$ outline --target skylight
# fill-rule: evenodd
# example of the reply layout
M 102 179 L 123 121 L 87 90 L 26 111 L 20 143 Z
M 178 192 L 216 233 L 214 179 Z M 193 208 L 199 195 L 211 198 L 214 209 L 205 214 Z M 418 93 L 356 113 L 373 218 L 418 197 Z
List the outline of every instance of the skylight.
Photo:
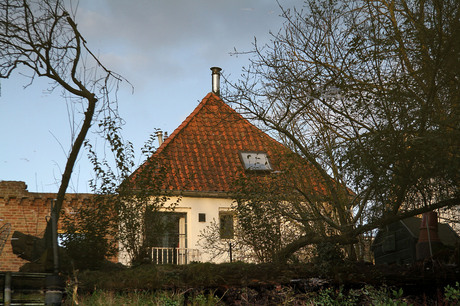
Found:
M 268 158 L 267 153 L 263 152 L 247 151 L 240 151 L 239 154 L 245 170 L 252 171 L 271 171 L 272 169 L 271 165 Z

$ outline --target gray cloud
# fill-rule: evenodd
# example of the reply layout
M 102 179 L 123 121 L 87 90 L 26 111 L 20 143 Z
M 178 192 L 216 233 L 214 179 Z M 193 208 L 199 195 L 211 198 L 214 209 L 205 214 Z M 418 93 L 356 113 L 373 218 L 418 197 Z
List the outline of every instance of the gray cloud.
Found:
M 238 0 L 230 1 L 219 0 L 215 1 L 203 0 L 191 1 L 187 0 L 161 1 L 138 0 L 134 1 L 116 0 L 96 1 L 96 3 L 86 0 L 81 2 L 78 18 L 80 28 L 91 44 L 101 51 L 101 58 L 112 67 L 141 86 L 147 74 L 151 77 L 172 78 L 184 72 L 185 66 L 196 65 L 205 59 L 221 65 L 233 59 L 228 55 L 235 47 L 239 50 L 248 50 L 251 46 L 254 36 L 268 38 L 268 31 L 279 28 L 281 19 L 273 12 L 279 10 L 275 1 L 260 0 L 256 1 Z

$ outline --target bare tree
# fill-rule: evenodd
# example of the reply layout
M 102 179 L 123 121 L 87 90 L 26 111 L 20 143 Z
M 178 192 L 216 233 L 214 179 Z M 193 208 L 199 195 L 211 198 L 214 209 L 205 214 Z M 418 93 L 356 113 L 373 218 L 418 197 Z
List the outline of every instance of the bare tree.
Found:
M 226 98 L 248 118 L 254 120 L 306 160 L 313 170 L 304 174 L 319 178 L 322 188 L 306 189 L 302 179 L 292 180 L 292 173 L 286 172 L 283 181 L 302 198 L 301 205 L 293 205 L 285 214 L 306 230 L 280 251 L 279 256 L 284 259 L 303 246 L 325 240 L 346 244 L 357 243 L 360 234 L 400 219 L 443 207 L 450 207 L 460 204 L 459 184 L 460 152 L 460 3 L 455 0 L 408 1 L 404 0 L 382 0 L 328 1 L 306 1 L 303 9 L 283 10 L 284 26 L 273 38 L 270 44 L 260 46 L 255 42 L 250 65 L 246 68 L 241 80 L 235 84 L 230 84 L 231 91 Z M 255 194 L 247 193 L 239 202 L 251 201 Z M 354 257 L 352 247 L 348 253 Z
M 60 89 L 64 98 L 78 101 L 81 105 L 82 119 L 76 122 L 77 130 L 73 138 L 60 184 L 55 205 L 59 217 L 65 195 L 77 157 L 92 125 L 100 116 L 118 118 L 116 103 L 116 92 L 120 83 L 125 80 L 119 75 L 107 69 L 91 51 L 88 47 L 74 20 L 74 15 L 69 12 L 61 0 L 8 0 L 0 2 L 0 77 L 8 79 L 16 69 L 29 76 L 29 85 L 38 77 L 48 78 L 55 83 L 51 90 Z

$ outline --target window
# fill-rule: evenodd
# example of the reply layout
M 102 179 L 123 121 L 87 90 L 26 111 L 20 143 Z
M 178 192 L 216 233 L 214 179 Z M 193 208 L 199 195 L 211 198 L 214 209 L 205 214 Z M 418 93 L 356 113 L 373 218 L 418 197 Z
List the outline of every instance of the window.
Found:
M 172 212 L 146 211 L 144 220 L 145 224 L 145 238 L 144 242 L 146 246 L 153 247 L 173 248 L 186 247 L 186 213 Z
M 396 243 L 395 234 L 388 234 L 387 236 L 383 238 L 382 249 L 384 253 L 394 252 L 396 249 Z
M 198 221 L 201 222 L 206 222 L 206 214 L 204 213 L 199 213 L 198 216 Z
M 233 239 L 234 237 L 234 217 L 232 213 L 228 212 L 221 212 L 219 217 L 220 221 L 220 238 L 223 239 Z
M 271 171 L 272 169 L 271 165 L 268 158 L 267 153 L 263 152 L 247 151 L 240 151 L 239 154 L 245 170 L 252 171 Z
M 57 236 L 57 238 L 58 246 L 64 248 L 69 245 L 74 244 L 78 244 L 87 243 L 88 239 L 86 235 L 84 233 L 74 232 L 69 234 L 61 230 L 59 230 Z
M 67 235 L 63 232 L 59 233 L 59 231 L 57 237 L 58 246 L 64 248 L 66 243 L 68 239 Z

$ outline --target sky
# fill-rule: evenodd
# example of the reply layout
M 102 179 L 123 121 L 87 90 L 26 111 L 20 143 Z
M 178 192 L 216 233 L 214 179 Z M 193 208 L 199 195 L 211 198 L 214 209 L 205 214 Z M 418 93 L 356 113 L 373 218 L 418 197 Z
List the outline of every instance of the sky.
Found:
M 249 65 L 249 57 L 245 55 L 232 55 L 233 50 L 250 51 L 255 37 L 259 45 L 270 41 L 270 31 L 276 32 L 281 28 L 283 21 L 278 3 L 285 8 L 303 5 L 299 0 L 168 0 L 79 0 L 76 22 L 89 47 L 99 58 L 103 64 L 124 77 L 134 86 L 134 93 L 129 86 L 123 86 L 119 92 L 119 113 L 126 123 L 123 128 L 124 138 L 132 142 L 137 152 L 157 128 L 171 134 L 211 90 L 211 67 L 218 66 L 229 80 L 236 81 L 242 73 L 242 67 Z M 68 105 L 57 90 L 49 94 L 50 82 L 45 79 L 37 79 L 28 87 L 29 80 L 18 72 L 9 79 L 1 79 L 0 85 L 0 180 L 25 181 L 30 192 L 57 192 L 71 141 L 71 121 L 68 115 Z M 91 192 L 87 182 L 94 176 L 85 152 L 81 152 L 67 192 Z

